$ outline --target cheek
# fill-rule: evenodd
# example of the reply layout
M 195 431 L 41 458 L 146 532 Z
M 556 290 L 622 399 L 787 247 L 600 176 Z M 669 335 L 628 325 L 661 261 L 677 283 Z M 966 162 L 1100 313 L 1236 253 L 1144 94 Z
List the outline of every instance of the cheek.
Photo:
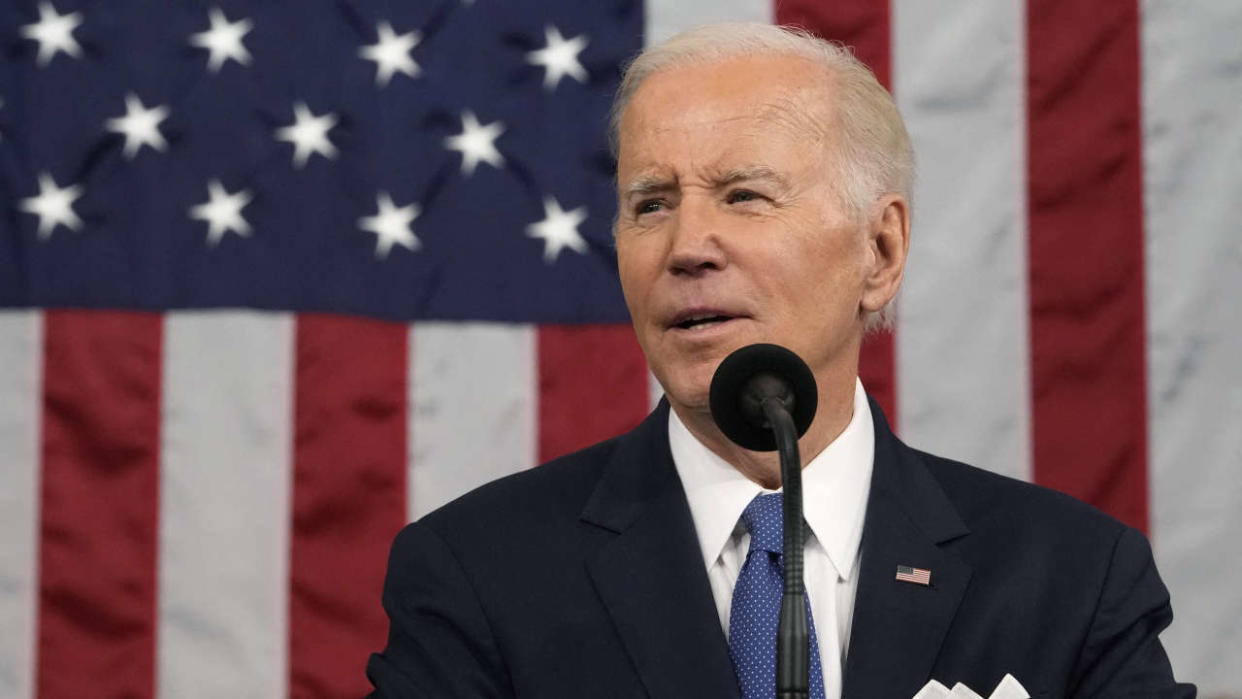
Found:
M 863 288 L 863 251 L 860 245 L 853 244 L 850 232 L 834 232 L 803 240 L 796 248 L 786 252 L 785 278 L 780 283 L 791 315 L 808 316 L 828 322 L 839 322 L 852 317 L 856 312 Z
M 654 280 L 653 269 L 653 254 L 635 241 L 627 241 L 617 243 L 618 274 L 622 287 L 624 298 L 632 316 L 637 319 L 644 316 L 644 304 Z

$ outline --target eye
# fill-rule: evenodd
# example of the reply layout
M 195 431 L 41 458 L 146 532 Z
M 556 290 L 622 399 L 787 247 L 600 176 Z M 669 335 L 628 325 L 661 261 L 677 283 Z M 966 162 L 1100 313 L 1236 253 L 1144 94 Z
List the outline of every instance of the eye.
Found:
M 639 202 L 635 207 L 635 211 L 636 215 L 640 215 L 658 212 L 664 208 L 664 202 L 659 199 L 648 199 Z
M 727 203 L 731 204 L 738 203 L 744 203 L 763 199 L 762 195 L 750 190 L 742 189 L 730 191 L 726 198 Z

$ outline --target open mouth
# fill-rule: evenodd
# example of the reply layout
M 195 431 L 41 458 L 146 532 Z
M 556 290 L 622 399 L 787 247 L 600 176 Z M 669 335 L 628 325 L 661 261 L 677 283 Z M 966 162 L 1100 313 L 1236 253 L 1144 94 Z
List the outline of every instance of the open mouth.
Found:
M 732 320 L 733 316 L 714 314 L 704 314 L 689 317 L 679 322 L 675 323 L 675 327 L 685 330 L 699 330 L 713 327 Z

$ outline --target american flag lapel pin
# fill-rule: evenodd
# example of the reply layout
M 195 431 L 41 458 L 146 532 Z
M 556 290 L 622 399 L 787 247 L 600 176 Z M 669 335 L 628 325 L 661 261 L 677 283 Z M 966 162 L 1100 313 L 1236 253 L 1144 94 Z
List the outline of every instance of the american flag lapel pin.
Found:
M 897 565 L 896 580 L 926 586 L 930 586 L 930 570 L 903 565 Z

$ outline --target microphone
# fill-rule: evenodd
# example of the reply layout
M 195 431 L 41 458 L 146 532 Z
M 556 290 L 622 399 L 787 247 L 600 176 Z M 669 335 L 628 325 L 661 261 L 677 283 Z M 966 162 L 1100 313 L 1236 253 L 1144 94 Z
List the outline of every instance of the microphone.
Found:
M 776 673 L 776 698 L 781 699 L 806 699 L 809 695 L 809 627 L 803 578 L 803 546 L 804 538 L 800 456 L 797 441 L 811 425 L 817 408 L 817 389 L 814 376 L 808 366 L 792 351 L 774 344 L 753 344 L 734 351 L 717 368 L 710 387 L 709 402 L 713 418 L 721 431 L 731 440 L 748 450 L 779 452 L 783 493 L 783 595 L 777 635 Z

